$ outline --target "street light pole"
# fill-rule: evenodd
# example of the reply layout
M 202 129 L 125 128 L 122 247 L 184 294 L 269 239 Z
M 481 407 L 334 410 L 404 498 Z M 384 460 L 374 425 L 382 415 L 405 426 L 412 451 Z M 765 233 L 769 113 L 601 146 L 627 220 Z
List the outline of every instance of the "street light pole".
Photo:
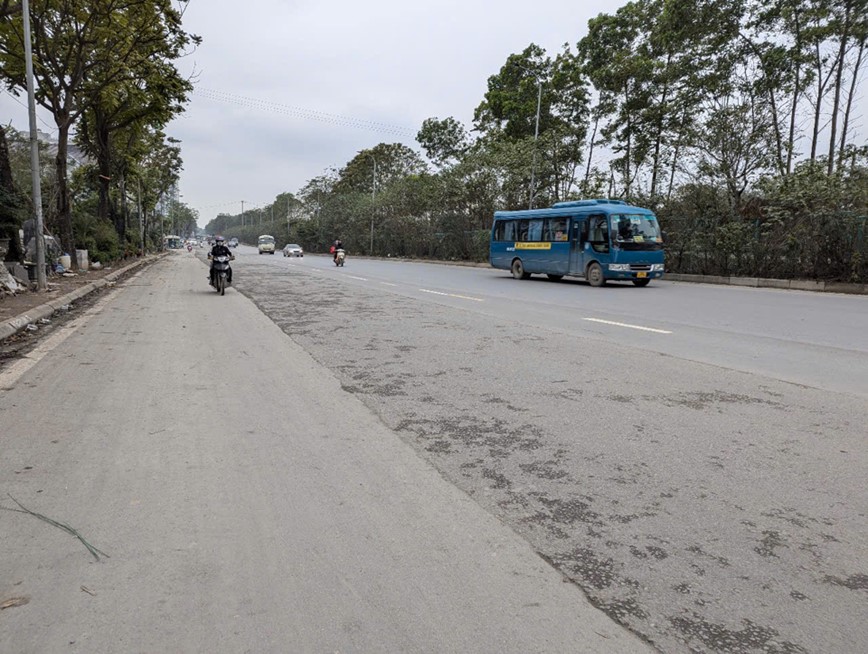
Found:
M 36 251 L 36 271 L 37 289 L 43 292 L 47 287 L 45 268 L 45 248 L 43 236 L 44 230 L 42 208 L 41 187 L 39 163 L 38 140 L 36 121 L 36 114 L 30 19 L 29 6 L 29 0 L 22 0 L 23 31 L 25 50 L 25 64 L 30 136 L 31 158 L 32 199 L 35 215 Z
M 535 78 L 538 86 L 538 94 L 536 112 L 535 125 L 534 142 L 532 160 L 532 167 L 529 194 L 529 209 L 533 209 L 533 202 L 535 194 L 535 172 L 537 152 L 537 144 L 539 132 L 539 124 L 541 107 L 542 81 L 541 77 L 535 72 L 515 62 L 514 65 Z
M 532 171 L 530 189 L 529 209 L 533 209 L 533 203 L 535 192 L 535 172 L 537 152 L 537 145 L 539 130 L 539 124 L 541 103 L 542 85 L 541 79 L 537 76 L 538 92 L 538 96 L 536 112 L 535 127 L 534 144 L 532 160 Z

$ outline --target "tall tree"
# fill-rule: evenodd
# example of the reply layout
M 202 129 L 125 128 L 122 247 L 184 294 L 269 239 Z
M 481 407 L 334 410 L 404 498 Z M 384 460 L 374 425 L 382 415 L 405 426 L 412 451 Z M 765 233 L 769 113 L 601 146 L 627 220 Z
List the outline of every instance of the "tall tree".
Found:
M 114 84 L 126 75 L 132 63 L 136 62 L 142 41 L 137 35 L 139 31 L 146 37 L 154 33 L 144 22 L 146 17 L 154 18 L 171 7 L 170 0 L 34 0 L 31 6 L 31 26 L 33 34 L 33 66 L 36 83 L 36 101 L 52 113 L 58 132 L 56 164 L 58 181 L 57 212 L 60 239 L 65 251 L 75 250 L 67 171 L 67 159 L 70 130 L 99 88 Z M 22 18 L 15 16 L 0 23 L 0 74 L 9 88 L 19 92 L 26 88 Z
M 197 45 L 201 39 L 185 32 L 181 25 L 181 13 L 165 0 L 129 6 L 127 21 L 131 28 L 121 50 L 126 56 L 126 67 L 116 75 L 114 71 L 117 61 L 105 62 L 94 69 L 88 79 L 88 94 L 78 130 L 77 142 L 98 164 L 99 201 L 98 216 L 106 220 L 111 218 L 119 235 L 124 236 L 124 216 L 113 208 L 109 201 L 109 188 L 112 180 L 117 179 L 116 184 L 123 185 L 128 164 L 122 153 L 130 150 L 132 143 L 146 127 L 161 128 L 182 110 L 193 84 L 180 76 L 174 64 L 190 45 Z M 123 130 L 125 141 L 117 154 L 112 146 L 114 135 Z
M 417 142 L 421 145 L 429 159 L 439 167 L 443 167 L 451 163 L 455 163 L 466 151 L 469 146 L 469 140 L 465 127 L 453 117 L 449 117 L 443 120 L 436 118 L 429 118 L 424 121 L 416 137 Z
M 534 189 L 528 186 L 530 197 L 549 196 L 554 200 L 567 194 L 575 183 L 575 170 L 582 160 L 583 144 L 587 129 L 588 105 L 588 83 L 577 57 L 566 45 L 554 60 L 546 56 L 545 50 L 531 43 L 523 52 L 510 55 L 498 73 L 489 77 L 487 92 L 474 114 L 475 129 L 483 135 L 483 143 L 502 155 L 500 159 L 505 164 L 514 154 L 525 152 L 530 155 L 527 161 L 516 160 L 518 166 L 510 177 L 529 174 L 534 181 Z

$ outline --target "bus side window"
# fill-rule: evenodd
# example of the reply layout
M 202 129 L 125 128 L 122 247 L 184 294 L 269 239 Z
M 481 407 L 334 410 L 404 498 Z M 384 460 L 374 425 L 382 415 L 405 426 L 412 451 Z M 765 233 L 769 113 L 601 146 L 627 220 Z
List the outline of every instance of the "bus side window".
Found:
M 529 220 L 528 235 L 526 240 L 536 242 L 543 240 L 543 220 Z
M 551 219 L 546 219 L 545 224 L 543 240 L 548 241 L 564 241 L 568 240 L 567 225 L 567 219 L 563 218 L 549 218 Z
M 596 252 L 609 252 L 608 235 L 608 221 L 605 215 L 593 215 L 588 218 L 589 226 L 589 237 L 588 241 Z
M 518 224 L 518 236 L 517 241 L 524 242 L 528 241 L 528 220 L 520 220 Z

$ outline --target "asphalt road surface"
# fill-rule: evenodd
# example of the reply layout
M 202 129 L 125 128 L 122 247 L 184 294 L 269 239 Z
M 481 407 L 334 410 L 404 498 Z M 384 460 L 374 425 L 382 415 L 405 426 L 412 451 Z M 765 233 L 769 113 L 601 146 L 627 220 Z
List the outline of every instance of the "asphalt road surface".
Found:
M 851 652 L 868 650 L 865 426 L 868 422 L 868 303 L 859 297 L 662 283 L 593 289 L 580 282 L 515 281 L 499 270 L 349 259 L 341 270 L 324 257 L 284 258 L 237 249 L 236 285 L 222 299 L 207 288 L 204 266 L 191 255 L 179 253 L 137 278 L 27 371 L 0 397 L 4 465 L 0 481 L 26 507 L 73 525 L 113 558 L 97 563 L 73 537 L 26 514 L 0 512 L 3 556 L 0 592 L 30 596 L 30 604 L 0 613 L 0 636 L 31 637 L 51 624 L 37 652 L 74 640 L 83 649 L 212 649 L 236 651 L 626 651 L 649 642 L 664 652 Z M 500 542 L 533 557 L 505 565 Z M 634 640 L 611 621 L 595 629 L 589 619 L 604 614 L 633 631 Z M 546 596 L 498 586 L 505 578 Z M 34 433 L 29 417 L 36 410 L 47 428 Z M 587 609 L 585 595 L 602 613 Z
M 544 561 L 527 542 L 448 481 L 284 333 L 233 288 L 222 298 L 207 287 L 205 266 L 191 255 L 176 253 L 120 285 L 80 318 L 53 332 L 30 356 L 0 368 L 0 653 L 79 652 L 645 652 L 653 649 L 589 603 L 581 589 Z
M 287 259 L 238 248 L 238 290 L 249 296 L 297 343 L 338 377 L 344 390 L 359 397 L 448 479 L 529 541 L 540 554 L 584 589 L 595 604 L 666 652 L 868 652 L 868 449 L 868 297 L 657 282 L 642 290 L 626 284 L 595 290 L 580 282 L 515 281 L 503 270 L 355 259 L 350 251 L 346 267 L 337 270 L 325 256 Z

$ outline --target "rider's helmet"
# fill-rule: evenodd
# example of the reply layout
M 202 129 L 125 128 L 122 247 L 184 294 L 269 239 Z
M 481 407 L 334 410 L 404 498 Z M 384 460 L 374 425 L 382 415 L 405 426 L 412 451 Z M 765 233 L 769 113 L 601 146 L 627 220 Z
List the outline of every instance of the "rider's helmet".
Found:
M 223 236 L 218 235 L 218 236 L 215 237 L 215 242 L 217 243 L 221 243 L 225 240 Z

